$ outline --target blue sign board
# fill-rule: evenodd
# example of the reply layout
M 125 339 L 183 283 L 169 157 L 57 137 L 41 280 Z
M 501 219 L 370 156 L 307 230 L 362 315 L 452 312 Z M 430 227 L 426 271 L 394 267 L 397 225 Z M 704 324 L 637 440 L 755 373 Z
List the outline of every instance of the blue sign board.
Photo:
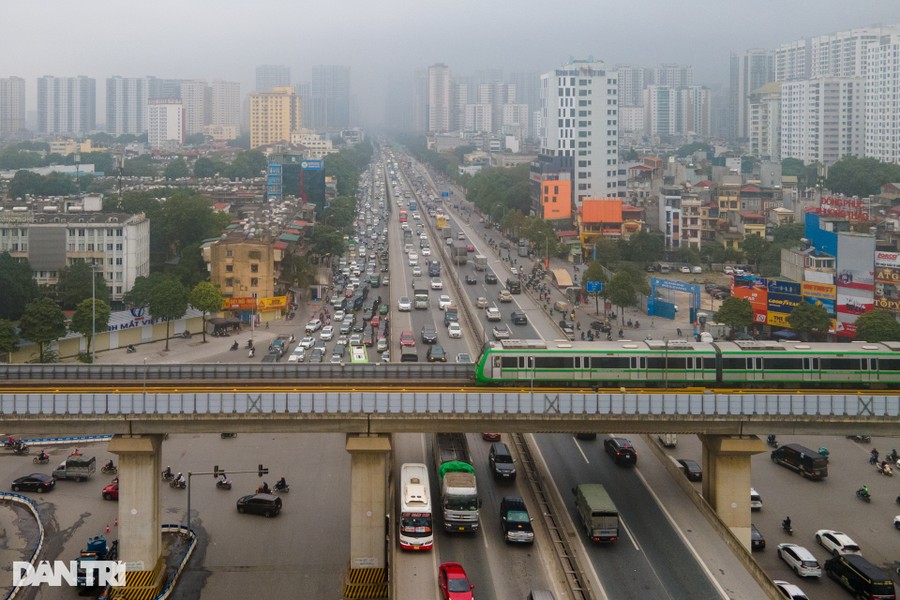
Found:
M 588 293 L 598 293 L 602 292 L 602 281 L 585 281 L 585 288 Z
M 449 196 L 449 192 L 447 191 L 442 191 L 440 196 L 444 198 Z
M 310 160 L 303 160 L 300 164 L 302 170 L 317 171 L 322 170 L 323 166 L 323 160 Z

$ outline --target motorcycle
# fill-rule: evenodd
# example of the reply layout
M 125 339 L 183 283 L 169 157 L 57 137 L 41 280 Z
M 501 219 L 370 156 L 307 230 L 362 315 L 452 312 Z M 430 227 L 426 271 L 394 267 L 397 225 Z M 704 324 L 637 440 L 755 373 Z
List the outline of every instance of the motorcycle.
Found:
M 225 480 L 216 480 L 216 489 L 231 490 L 232 488 L 232 482 L 229 478 Z
M 3 442 L 3 447 L 5 448 L 12 449 L 16 447 L 20 442 L 21 441 L 13 438 L 8 438 L 7 440 Z
M 179 337 L 186 339 L 190 339 L 191 337 L 191 333 L 188 331 L 184 331 Z
M 136 353 L 136 348 L 132 345 L 128 345 L 126 349 L 127 353 Z
M 862 488 L 859 488 L 856 492 L 856 497 L 863 500 L 868 503 L 872 502 L 871 501 L 871 495 Z
M 49 463 L 50 457 L 49 459 L 49 455 L 45 454 L 43 455 L 39 455 L 34 457 L 33 459 L 33 463 L 36 464 L 45 464 Z
M 892 451 L 891 452 L 887 454 L 886 458 L 889 462 L 893 462 L 895 463 L 899 461 L 900 461 L 900 454 L 898 454 L 896 449 L 892 449 Z
M 858 443 L 868 443 L 871 441 L 871 437 L 868 435 L 863 435 L 858 434 L 854 435 L 849 435 L 845 437 L 852 440 Z
M 778 442 L 775 435 L 769 435 L 767 438 L 767 443 L 770 447 L 774 448 L 778 448 Z
M 20 443 L 20 444 L 14 447 L 13 451 L 15 455 L 27 455 L 30 450 L 28 445 L 24 443 Z
M 272 493 L 289 493 L 290 489 L 290 485 L 286 485 L 282 487 L 280 487 L 276 485 L 272 489 Z
M 228 439 L 236 437 L 236 433 L 232 432 L 222 432 L 219 436 L 223 439 Z
M 255 348 L 250 347 L 252 348 L 249 349 L 248 356 L 249 358 L 253 358 L 255 355 Z
M 876 466 L 877 472 L 881 475 L 891 477 L 893 476 L 893 472 L 890 465 L 886 464 L 883 466 Z
M 101 469 L 101 473 L 106 474 L 117 474 L 118 470 L 116 466 L 115 465 L 109 466 L 111 465 L 104 465 Z
M 239 345 L 237 341 L 235 341 L 230 348 L 231 351 L 236 351 L 239 349 Z
M 823 457 L 828 458 L 830 457 L 830 453 L 828 449 L 828 448 L 823 446 L 818 449 L 818 453 Z
M 172 479 L 169 484 L 171 488 L 176 489 L 185 489 L 186 487 L 186 483 L 187 482 L 178 480 Z
M 162 471 L 161 474 L 161 479 L 164 481 L 169 481 L 169 482 L 173 481 L 175 476 L 174 473 L 170 472 Z
M 784 520 L 782 523 L 782 528 L 784 532 L 791 536 L 793 535 L 793 529 L 791 525 L 788 521 Z

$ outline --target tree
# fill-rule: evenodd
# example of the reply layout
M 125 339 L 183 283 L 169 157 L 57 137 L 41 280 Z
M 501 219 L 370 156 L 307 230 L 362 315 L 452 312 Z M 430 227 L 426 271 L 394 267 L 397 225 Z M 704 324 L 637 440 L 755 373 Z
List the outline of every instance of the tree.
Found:
M 878 195 L 881 185 L 889 182 L 900 181 L 900 165 L 886 163 L 874 158 L 861 158 L 850 156 L 846 156 L 831 166 L 828 171 L 828 175 L 825 185 L 834 192 L 850 196 L 864 197 Z
M 111 313 L 110 305 L 98 298 L 95 303 L 91 298 L 87 298 L 78 304 L 74 314 L 72 315 L 70 325 L 70 330 L 80 333 L 88 338 L 87 352 L 90 356 L 94 333 L 101 332 L 107 329 Z
M 183 317 L 188 308 L 189 300 L 189 294 L 186 288 L 172 275 L 162 275 L 154 284 L 149 293 L 149 309 L 152 317 L 166 320 L 166 351 L 169 351 L 169 325 L 171 320 Z
M 17 350 L 19 346 L 19 339 L 16 332 L 16 328 L 12 322 L 4 319 L 0 319 L 0 351 L 9 354 Z M 11 359 L 7 358 L 7 363 L 9 363 Z
M 639 288 L 629 271 L 621 270 L 614 275 L 606 287 L 606 295 L 612 304 L 619 307 L 622 321 L 624 325 L 624 310 L 620 310 L 626 307 L 637 306 L 639 301 L 638 294 Z
M 110 297 L 110 291 L 101 272 L 93 272 L 90 264 L 86 262 L 76 262 L 65 268 L 60 272 L 56 289 L 56 299 L 64 310 L 72 310 L 84 300 L 92 297 L 92 289 L 96 298 L 109 305 Z
M 31 302 L 26 306 L 19 323 L 21 332 L 21 337 L 39 344 L 39 362 L 44 362 L 46 344 L 54 341 L 65 335 L 66 331 L 65 317 L 63 311 L 49 298 L 44 297 Z
M 194 177 L 199 178 L 206 178 L 215 176 L 219 169 L 219 166 L 212 160 L 206 157 L 202 157 L 197 159 L 194 165 Z
M 752 326 L 754 315 L 752 306 L 748 300 L 731 296 L 723 300 L 719 310 L 714 315 L 715 322 L 721 323 L 731 328 L 732 333 L 738 329 Z
M 157 175 L 158 171 L 158 166 L 154 161 L 152 155 L 146 154 L 125 161 L 123 175 L 129 177 L 144 177 Z
M 759 264 L 769 245 L 762 237 L 756 234 L 752 234 L 745 237 L 741 244 L 741 247 L 748 261 L 754 265 L 754 271 L 759 273 Z
M 206 143 L 206 136 L 202 133 L 198 132 L 185 137 L 185 144 L 192 146 L 200 146 Z
M 147 306 L 149 303 L 152 291 L 164 276 L 162 273 L 152 273 L 148 276 L 141 276 L 137 277 L 131 289 L 125 293 L 123 300 L 128 306 L 135 307 Z
M 186 163 L 183 158 L 179 158 L 170 162 L 166 167 L 164 171 L 164 175 L 167 180 L 174 180 L 182 178 L 186 178 L 190 176 L 190 172 Z
M 312 228 L 310 235 L 311 249 L 313 254 L 323 257 L 327 255 L 338 256 L 344 252 L 344 242 L 342 233 L 327 225 L 317 225 Z
M 606 286 L 608 279 L 607 273 L 599 260 L 595 260 L 588 264 L 587 268 L 583 271 L 581 284 L 585 294 L 587 294 L 586 283 L 589 281 L 598 281 L 602 283 L 604 288 L 599 294 L 593 294 L 596 298 L 600 296 L 605 296 L 607 291 Z M 597 312 L 599 315 L 599 307 L 597 307 Z
M 814 304 L 804 301 L 797 306 L 787 318 L 788 323 L 793 330 L 799 334 L 804 341 L 808 341 L 808 338 L 814 333 L 822 335 L 827 334 L 831 324 L 831 319 L 826 309 L 820 304 Z
M 869 342 L 900 341 L 900 324 L 892 313 L 880 310 L 873 310 L 860 315 L 857 319 L 855 323 L 857 331 L 856 333 L 857 339 Z
M 623 256 L 627 256 L 632 261 L 640 263 L 648 264 L 658 260 L 662 255 L 665 245 L 664 239 L 662 235 L 640 231 L 630 237 L 624 244 Z
M 221 311 L 223 304 L 223 295 L 218 287 L 207 281 L 202 281 L 195 286 L 191 291 L 188 300 L 190 305 L 203 312 L 203 343 L 206 343 L 206 318 L 208 313 L 215 313 Z
M 12 321 L 18 321 L 25 309 L 26 305 L 40 296 L 40 292 L 37 284 L 34 280 L 31 268 L 27 260 L 20 261 L 14 258 L 7 252 L 2 252 L 0 256 L 0 290 L 2 290 L 3 296 L 0 302 L 0 319 L 6 319 Z

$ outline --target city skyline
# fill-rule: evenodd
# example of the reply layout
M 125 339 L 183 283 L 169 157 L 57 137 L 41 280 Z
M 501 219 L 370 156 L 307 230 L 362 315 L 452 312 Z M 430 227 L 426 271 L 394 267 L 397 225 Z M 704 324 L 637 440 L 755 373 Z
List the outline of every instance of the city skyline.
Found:
M 71 15 L 70 6 L 53 0 L 47 4 L 21 3 L 6 7 L 0 50 L 8 58 L 0 77 L 19 76 L 26 80 L 26 110 L 36 110 L 36 80 L 45 75 L 60 77 L 89 76 L 101 81 L 114 76 L 238 81 L 244 94 L 255 90 L 255 68 L 266 63 L 290 66 L 294 85 L 311 80 L 314 65 L 349 65 L 354 94 L 366 101 L 360 105 L 363 121 L 382 121 L 389 82 L 441 61 L 457 74 L 489 69 L 543 72 L 573 57 L 647 66 L 670 62 L 693 66 L 696 85 L 727 87 L 730 54 L 755 47 L 770 49 L 798 39 L 858 27 L 900 22 L 900 4 L 866 0 L 849 5 L 833 0 L 816 3 L 815 10 L 768 0 L 756 3 L 751 12 L 725 7 L 713 0 L 694 0 L 689 9 L 656 0 L 646 0 L 639 13 L 627 6 L 603 6 L 581 0 L 570 1 L 548 13 L 542 6 L 517 3 L 514 7 L 460 2 L 448 10 L 388 3 L 301 6 L 277 0 L 268 3 L 263 16 L 232 0 L 222 0 L 212 12 L 200 3 L 177 4 L 171 0 L 148 5 L 129 6 L 127 14 L 109 0 L 95 0 L 90 18 Z M 33 26 L 40 24 L 40 35 L 54 43 L 35 44 Z M 98 86 L 98 106 L 105 106 L 105 86 Z M 558 43 L 548 31 L 562 31 Z M 58 52 L 61 47 L 73 48 L 73 52 Z

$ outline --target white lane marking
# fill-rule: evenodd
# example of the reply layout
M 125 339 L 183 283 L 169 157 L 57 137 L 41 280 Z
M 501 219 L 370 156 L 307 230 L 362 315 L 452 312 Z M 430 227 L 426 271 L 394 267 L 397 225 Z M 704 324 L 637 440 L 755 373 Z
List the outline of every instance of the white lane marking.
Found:
M 620 523 L 625 530 L 630 540 L 636 551 L 641 552 L 641 550 L 636 540 L 636 538 L 626 524 L 623 518 L 620 513 L 619 518 Z
M 586 464 L 590 464 L 590 462 L 584 451 L 582 449 L 576 438 L 573 436 L 571 439 L 579 452 L 583 458 Z

